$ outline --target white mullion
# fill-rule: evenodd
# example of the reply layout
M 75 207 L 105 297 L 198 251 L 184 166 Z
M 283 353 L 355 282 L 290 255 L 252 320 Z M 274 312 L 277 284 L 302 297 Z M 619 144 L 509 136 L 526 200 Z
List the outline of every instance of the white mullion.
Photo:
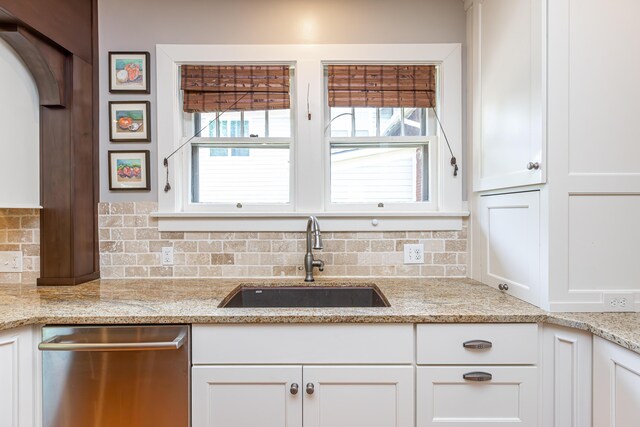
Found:
M 269 136 L 269 111 L 267 110 L 265 110 L 265 128 L 264 130 L 265 134 L 265 138 L 268 138 Z
M 376 108 L 376 136 L 378 137 L 382 136 L 380 134 L 380 108 Z

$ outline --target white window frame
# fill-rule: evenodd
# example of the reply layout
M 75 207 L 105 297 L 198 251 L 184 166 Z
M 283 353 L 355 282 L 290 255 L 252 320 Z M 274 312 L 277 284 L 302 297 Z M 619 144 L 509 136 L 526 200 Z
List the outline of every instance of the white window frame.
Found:
M 469 214 L 463 210 L 462 193 L 462 174 L 453 177 L 449 153 L 441 137 L 430 141 L 430 169 L 432 184 L 429 207 L 422 203 L 391 204 L 382 208 L 351 204 L 344 210 L 329 203 L 327 187 L 329 154 L 329 144 L 324 132 L 326 125 L 324 63 L 426 63 L 439 65 L 439 115 L 459 164 L 462 157 L 462 103 L 461 44 L 336 45 L 156 45 L 158 154 L 158 193 L 159 211 L 153 215 L 159 218 L 159 228 L 164 231 L 193 231 L 234 230 L 238 231 L 301 230 L 307 215 L 314 214 L 323 220 L 324 230 L 356 231 L 363 230 L 453 230 L 461 228 L 462 217 Z M 290 208 L 246 204 L 240 209 L 236 208 L 211 210 L 211 205 L 188 207 L 191 149 L 186 146 L 170 160 L 169 180 L 173 189 L 167 193 L 163 191 L 166 175 L 162 160 L 183 142 L 183 117 L 179 94 L 180 81 L 179 68 L 181 64 L 222 63 L 293 63 L 295 67 L 292 103 L 293 130 Z M 307 113 L 311 113 L 311 120 L 307 120 Z

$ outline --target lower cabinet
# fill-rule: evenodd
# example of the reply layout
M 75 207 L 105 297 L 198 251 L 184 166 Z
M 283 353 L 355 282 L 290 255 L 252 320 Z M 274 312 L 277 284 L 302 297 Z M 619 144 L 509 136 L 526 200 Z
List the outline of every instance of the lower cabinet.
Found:
M 33 327 L 24 327 L 0 332 L 0 427 L 31 427 L 35 425 L 36 402 L 35 385 L 35 359 Z
M 593 348 L 593 398 L 594 402 L 593 425 L 599 427 L 637 427 L 640 423 L 640 355 L 603 339 L 598 337 L 594 337 Z
M 413 401 L 413 368 L 408 366 L 195 366 L 192 372 L 192 427 L 245 427 L 249 426 L 278 427 L 413 427 Z
M 192 369 L 192 426 L 225 427 L 245 427 L 250 426 L 273 427 L 302 427 L 302 399 L 304 394 L 302 385 L 302 366 L 197 366 Z
M 472 425 L 490 425 L 528 427 L 538 427 L 539 372 L 538 367 L 538 324 L 456 324 L 427 324 L 417 325 L 416 345 L 417 349 L 416 401 L 417 427 L 445 426 L 450 427 L 468 427 Z
M 297 325 L 244 324 L 240 325 L 192 325 L 192 427 L 415 427 L 415 367 L 414 325 L 408 324 L 301 324 Z
M 592 334 L 586 331 L 546 324 L 544 325 L 543 336 L 542 380 L 543 384 L 541 404 L 543 411 L 541 425 L 545 427 L 588 427 L 592 425 Z
M 413 426 L 414 412 L 414 371 L 412 366 L 397 367 L 379 366 L 346 367 L 336 366 L 304 366 L 303 371 L 303 381 L 305 385 L 304 412 L 304 427 L 396 427 Z M 308 387 L 313 387 L 310 395 Z
M 462 366 L 443 367 L 417 367 L 417 425 L 421 427 L 434 426 L 463 427 L 476 424 L 481 425 L 491 425 L 529 427 L 537 427 L 538 395 L 538 369 L 534 366 L 516 367 L 494 366 Z

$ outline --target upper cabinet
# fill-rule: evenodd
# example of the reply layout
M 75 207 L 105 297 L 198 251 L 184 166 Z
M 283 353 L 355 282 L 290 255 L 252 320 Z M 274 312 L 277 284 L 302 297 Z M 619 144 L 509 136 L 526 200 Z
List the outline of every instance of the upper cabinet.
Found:
M 0 208 L 36 208 L 40 206 L 39 183 L 39 104 L 38 91 L 30 72 L 15 51 L 4 41 L 0 39 L 0 95 L 0 163 Z
M 637 219 L 640 214 L 640 146 L 637 142 L 637 119 L 640 115 L 640 82 L 637 71 L 640 67 L 640 28 L 636 22 L 640 12 L 640 2 L 632 0 L 466 0 L 469 41 L 468 61 L 472 66 L 469 87 L 473 180 L 472 272 L 473 278 L 494 284 L 498 279 L 508 284 L 507 292 L 533 302 L 516 293 L 515 289 L 529 289 L 539 297 L 539 306 L 552 311 L 610 311 L 620 309 L 607 303 L 610 294 L 623 294 L 630 303 L 626 310 L 636 312 L 640 307 L 640 265 L 637 261 L 637 244 L 640 234 Z M 539 190 L 539 213 L 528 207 L 531 221 L 521 221 L 525 218 L 522 208 L 486 206 L 490 196 L 499 201 L 496 195 Z M 538 260 L 525 254 L 522 244 L 534 251 L 534 246 L 539 246 L 539 274 L 529 275 L 520 266 L 525 259 L 535 267 Z M 529 280 L 516 288 L 506 279 Z M 529 233 L 537 228 L 537 238 Z
M 544 134 L 543 130 L 544 100 L 544 38 L 543 11 L 542 0 L 478 0 L 473 2 L 471 11 L 473 23 L 473 56 L 471 68 L 474 91 L 472 98 L 473 108 L 474 176 L 473 189 L 477 191 L 544 183 Z

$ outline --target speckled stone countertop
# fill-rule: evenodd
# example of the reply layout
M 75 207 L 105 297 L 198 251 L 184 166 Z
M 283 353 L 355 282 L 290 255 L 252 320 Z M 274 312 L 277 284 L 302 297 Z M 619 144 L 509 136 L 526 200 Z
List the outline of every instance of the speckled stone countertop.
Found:
M 240 284 L 279 285 L 301 285 L 300 279 L 174 279 L 100 280 L 77 286 L 65 287 L 41 287 L 18 285 L 0 285 L 0 330 L 31 324 L 77 324 L 206 323 L 387 323 L 510 322 L 515 323 L 544 322 L 586 330 L 640 354 L 640 313 L 549 313 L 470 279 L 436 279 L 370 278 L 366 279 L 319 280 L 314 285 L 358 285 L 375 283 L 387 298 L 391 306 L 383 308 L 218 308 L 220 302 Z

